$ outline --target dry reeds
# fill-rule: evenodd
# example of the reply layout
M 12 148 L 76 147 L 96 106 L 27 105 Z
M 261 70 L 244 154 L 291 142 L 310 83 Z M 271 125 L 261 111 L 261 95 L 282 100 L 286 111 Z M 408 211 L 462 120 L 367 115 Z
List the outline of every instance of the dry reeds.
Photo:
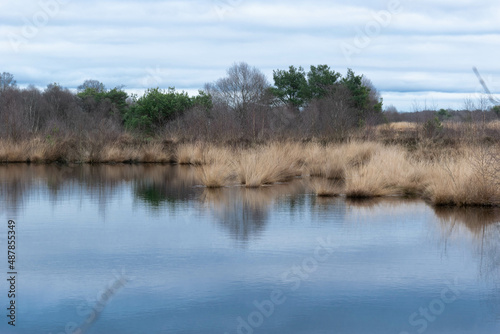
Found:
M 213 163 L 215 164 L 203 165 L 198 168 L 198 177 L 200 181 L 205 187 L 210 188 L 218 188 L 222 187 L 227 186 L 230 181 L 234 179 L 234 170 L 230 164 L 226 163 Z
M 498 148 L 479 147 L 471 149 L 466 149 L 462 156 L 452 159 L 445 160 L 435 163 L 433 167 L 434 172 L 431 176 L 431 181 L 426 190 L 426 195 L 434 205 L 475 206 L 496 206 L 500 205 L 500 153 Z
M 247 187 L 258 187 L 262 185 L 288 181 L 294 177 L 301 174 L 300 159 L 300 152 L 297 145 L 287 144 L 281 145 L 274 143 L 246 151 L 241 152 L 237 160 L 239 181 Z
M 460 144 L 449 150 L 423 143 L 409 150 L 397 145 L 385 145 L 374 142 L 353 142 L 341 144 L 325 144 L 314 142 L 303 143 L 293 142 L 275 142 L 247 147 L 224 146 L 198 142 L 173 145 L 157 140 L 143 141 L 124 136 L 107 142 L 94 138 L 82 138 L 60 137 L 56 139 L 37 137 L 17 142 L 6 140 L 0 141 L 0 162 L 33 162 L 122 163 L 126 162 L 159 163 L 175 162 L 197 166 L 197 180 L 208 188 L 224 187 L 238 182 L 249 188 L 288 181 L 298 176 L 303 176 L 309 180 L 309 188 L 319 196 L 332 196 L 343 194 L 350 198 L 365 198 L 387 196 L 421 196 L 435 205 L 470 206 L 500 206 L 500 148 L 492 144 L 482 143 Z M 340 187 L 332 180 L 344 182 Z
M 177 163 L 182 164 L 200 165 L 203 164 L 203 154 L 204 146 L 199 142 L 195 143 L 191 143 L 179 144 L 176 150 L 175 155 L 175 159 Z
M 343 191 L 343 183 L 338 181 L 332 181 L 327 179 L 314 177 L 309 180 L 308 186 L 317 196 L 322 197 L 332 197 L 339 196 Z
M 332 179 L 341 180 L 345 178 L 346 174 L 346 170 L 360 165 L 368 161 L 375 152 L 382 147 L 380 144 L 369 142 L 351 142 L 351 143 L 333 146 L 333 145 L 322 147 L 317 144 L 311 144 L 306 147 L 306 168 L 310 176 L 324 177 L 328 179 Z

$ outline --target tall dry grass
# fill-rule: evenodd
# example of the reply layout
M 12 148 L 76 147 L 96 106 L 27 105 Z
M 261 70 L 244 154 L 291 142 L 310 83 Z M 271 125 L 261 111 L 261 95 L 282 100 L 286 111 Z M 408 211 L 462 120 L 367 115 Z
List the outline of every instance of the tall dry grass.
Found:
M 203 185 L 208 188 L 218 188 L 227 186 L 230 182 L 234 180 L 235 176 L 234 168 L 228 163 L 215 163 L 213 164 L 203 165 L 198 168 L 198 178 Z
M 194 143 L 189 143 L 179 144 L 176 149 L 175 154 L 175 159 L 177 163 L 182 164 L 200 165 L 204 163 L 203 156 L 204 147 L 205 145 L 199 142 Z
M 15 142 L 8 140 L 4 140 L 0 141 L 0 162 L 6 163 L 21 162 L 46 163 L 58 162 L 67 163 L 122 163 L 126 162 L 145 163 L 165 163 L 173 161 L 173 155 L 170 149 L 162 143 L 158 141 L 144 142 L 131 140 L 127 136 L 115 140 L 107 141 L 91 138 L 84 138 L 62 137 L 55 140 L 48 137 L 36 137 L 29 139 Z
M 349 197 L 372 197 L 402 195 L 418 195 L 423 193 L 426 183 L 425 176 L 427 172 L 427 164 L 411 159 L 406 151 L 400 147 L 395 146 L 385 147 L 380 146 L 373 155 L 370 160 L 360 165 L 359 168 L 353 168 L 348 171 L 348 175 L 346 179 L 346 195 Z
M 320 197 L 331 197 L 340 196 L 344 191 L 344 183 L 341 181 L 325 179 L 325 178 L 312 177 L 307 183 L 309 189 L 315 194 Z
M 500 206 L 500 148 L 496 147 L 477 146 L 465 148 L 460 156 L 458 156 L 453 159 L 444 159 L 433 164 L 432 171 L 429 175 L 430 181 L 426 189 L 426 195 L 434 205 L 473 206 Z
M 302 174 L 301 167 L 301 145 L 292 143 L 273 143 L 240 152 L 237 158 L 238 177 L 241 183 L 248 187 L 258 187 L 262 185 L 288 181 L 294 177 Z
M 342 144 L 327 144 L 316 142 L 272 142 L 251 146 L 219 145 L 203 142 L 173 144 L 158 140 L 141 141 L 129 136 L 121 136 L 109 142 L 91 138 L 78 139 L 67 137 L 54 139 L 39 137 L 17 142 L 5 140 L 0 141 L 0 162 L 30 162 L 43 163 L 50 162 L 107 163 L 140 162 L 144 163 L 167 162 L 195 165 L 198 182 L 209 188 L 222 187 L 235 184 L 242 184 L 246 187 L 253 188 L 275 183 L 285 182 L 302 175 L 312 192 L 320 196 L 332 196 L 342 194 L 350 198 L 365 198 L 387 196 L 421 196 L 435 205 L 471 206 L 477 205 L 500 206 L 500 146 L 482 142 L 458 143 L 450 149 L 423 142 L 410 149 L 400 145 L 356 141 Z M 337 183 L 331 180 L 342 181 L 342 187 Z
M 310 176 L 324 177 L 328 179 L 335 179 L 340 180 L 345 179 L 347 170 L 360 165 L 368 161 L 371 157 L 382 145 L 374 142 L 353 142 L 346 144 L 322 146 L 316 143 L 308 145 L 304 147 L 306 156 L 305 159 L 306 170 Z

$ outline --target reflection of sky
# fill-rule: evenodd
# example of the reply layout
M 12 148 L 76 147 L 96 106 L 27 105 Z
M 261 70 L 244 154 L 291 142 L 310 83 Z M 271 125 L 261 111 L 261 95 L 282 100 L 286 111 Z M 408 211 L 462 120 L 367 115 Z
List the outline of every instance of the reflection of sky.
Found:
M 500 322 L 495 320 L 490 306 L 496 303 L 492 282 L 482 280 L 480 274 L 480 258 L 467 230 L 459 230 L 452 238 L 444 239 L 432 209 L 419 202 L 378 204 L 373 207 L 347 205 L 343 199 L 331 199 L 318 204 L 313 196 L 296 194 L 293 202 L 279 197 L 266 208 L 265 224 L 256 237 L 243 242 L 231 234 L 231 230 L 220 226 L 220 212 L 193 199 L 161 205 L 154 210 L 133 196 L 133 183 L 124 182 L 115 188 L 114 195 L 104 203 L 98 201 L 92 189 L 73 185 L 54 200 L 42 186 L 27 196 L 16 218 L 18 222 L 19 326 L 13 331 L 0 322 L 0 333 L 59 333 L 70 320 L 79 324 L 86 318 L 76 313 L 78 305 L 94 305 L 99 293 L 115 282 L 115 272 L 123 272 L 130 280 L 111 300 L 89 333 L 235 333 L 238 316 L 246 317 L 255 310 L 252 302 L 268 299 L 272 289 L 281 289 L 288 300 L 259 328 L 259 333 L 396 333 L 405 330 L 414 334 L 417 328 L 408 325 L 408 317 L 437 298 L 450 281 L 456 280 L 463 291 L 458 301 L 448 305 L 442 315 L 429 325 L 426 333 L 453 333 L 459 329 L 466 333 L 491 333 L 500 330 Z M 293 292 L 291 283 L 283 280 L 282 274 L 314 255 L 319 238 L 327 239 L 334 252 Z M 6 214 L 0 213 L 1 220 L 7 220 Z M 5 241 L 5 229 L 0 236 Z

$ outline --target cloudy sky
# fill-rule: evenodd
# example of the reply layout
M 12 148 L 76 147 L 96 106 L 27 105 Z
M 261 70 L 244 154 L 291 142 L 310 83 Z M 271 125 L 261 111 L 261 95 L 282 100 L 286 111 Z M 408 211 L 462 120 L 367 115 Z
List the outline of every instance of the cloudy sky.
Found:
M 478 98 L 482 89 L 471 68 L 476 65 L 492 92 L 500 97 L 500 63 L 497 57 L 500 50 L 500 2 L 496 0 L 404 0 L 370 1 L 364 0 L 308 1 L 214 0 L 154 1 L 114 0 L 87 1 L 65 0 L 1 0 L 0 5 L 0 70 L 14 74 L 20 87 L 31 83 L 42 88 L 53 81 L 71 89 L 88 79 L 98 79 L 110 88 L 121 85 L 131 92 L 142 92 L 149 87 L 170 87 L 195 92 L 205 84 L 225 75 L 225 70 L 235 62 L 243 61 L 262 70 L 272 83 L 272 69 L 286 69 L 289 65 L 302 66 L 307 69 L 310 65 L 327 64 L 333 69 L 344 74 L 348 68 L 369 78 L 382 94 L 386 106 L 392 104 L 402 111 L 426 107 L 461 108 L 465 98 Z

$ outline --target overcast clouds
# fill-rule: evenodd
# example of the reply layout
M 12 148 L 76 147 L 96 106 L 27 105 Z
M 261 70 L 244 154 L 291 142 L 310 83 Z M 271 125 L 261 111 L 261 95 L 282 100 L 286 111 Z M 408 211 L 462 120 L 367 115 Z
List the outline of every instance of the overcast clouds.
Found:
M 179 1 L 99 1 L 49 0 L 35 1 L 3 0 L 0 4 L 0 72 L 12 72 L 20 85 L 33 84 L 42 87 L 53 81 L 72 89 L 88 78 L 101 80 L 108 88 L 123 84 L 129 91 L 140 91 L 153 86 L 167 87 L 172 86 L 192 92 L 202 88 L 203 84 L 224 76 L 226 68 L 235 62 L 244 61 L 262 70 L 272 83 L 272 69 L 285 69 L 291 64 L 307 68 L 311 65 L 328 64 L 331 68 L 345 74 L 347 67 L 368 77 L 382 93 L 385 105 L 393 104 L 401 110 L 411 110 L 415 103 L 440 107 L 462 107 L 464 97 L 476 97 L 481 88 L 472 71 L 472 66 L 477 66 L 493 92 L 500 95 L 500 63 L 497 58 L 500 45 L 500 5 L 498 1 L 439 0 L 345 1 L 279 1 L 269 2 L 249 0 Z

